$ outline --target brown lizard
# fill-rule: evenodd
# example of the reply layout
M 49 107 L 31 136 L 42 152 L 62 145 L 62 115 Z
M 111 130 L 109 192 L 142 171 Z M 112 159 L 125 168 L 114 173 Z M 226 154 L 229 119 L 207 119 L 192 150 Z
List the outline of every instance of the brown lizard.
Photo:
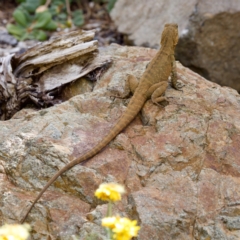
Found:
M 166 24 L 162 33 L 161 40 L 161 47 L 155 56 L 148 65 L 145 71 L 139 81 L 139 84 L 135 77 L 130 74 L 128 78 L 130 89 L 134 94 L 129 103 L 126 110 L 116 124 L 112 128 L 107 135 L 103 138 L 101 142 L 96 145 L 93 149 L 74 160 L 70 162 L 57 172 L 48 182 L 38 195 L 25 215 L 21 222 L 22 223 L 25 221 L 29 213 L 35 204 L 46 190 L 59 176 L 73 167 L 78 164 L 94 156 L 102 149 L 124 129 L 135 117 L 139 112 L 143 106 L 147 99 L 151 98 L 153 103 L 157 104 L 166 99 L 162 95 L 165 91 L 168 85 L 168 78 L 171 73 L 171 81 L 174 88 L 178 90 L 177 84 L 176 65 L 175 61 L 174 54 L 175 47 L 178 41 L 178 24 Z

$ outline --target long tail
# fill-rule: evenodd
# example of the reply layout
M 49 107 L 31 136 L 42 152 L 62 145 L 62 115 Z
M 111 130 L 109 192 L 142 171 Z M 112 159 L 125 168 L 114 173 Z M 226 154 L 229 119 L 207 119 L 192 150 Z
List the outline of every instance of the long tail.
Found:
M 21 223 L 24 223 L 29 213 L 34 206 L 36 202 L 40 199 L 43 194 L 54 181 L 62 174 L 76 165 L 94 156 L 95 155 L 102 149 L 124 129 L 135 117 L 141 109 L 146 100 L 144 97 L 137 94 L 134 94 L 134 95 L 130 101 L 126 110 L 123 114 L 119 120 L 115 125 L 103 139 L 100 143 L 99 143 L 91 150 L 85 154 L 74 160 L 70 162 L 61 169 L 49 180 L 45 186 L 38 195 L 25 215 L 21 221 Z

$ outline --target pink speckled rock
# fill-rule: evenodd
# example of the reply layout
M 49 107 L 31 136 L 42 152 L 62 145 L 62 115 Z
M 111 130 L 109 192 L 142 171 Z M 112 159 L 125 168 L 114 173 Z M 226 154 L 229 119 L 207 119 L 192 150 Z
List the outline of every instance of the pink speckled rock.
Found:
M 98 154 L 82 165 L 76 166 L 59 178 L 47 191 L 32 210 L 27 220 L 33 227 L 32 239 L 72 239 L 70 235 L 75 235 L 84 240 L 89 233 L 97 233 L 101 239 L 104 232 L 100 226 L 102 217 L 105 213 L 106 206 L 101 204 L 94 196 L 94 192 L 101 182 L 118 182 L 125 185 L 127 192 L 121 203 L 117 204 L 115 212 L 139 221 L 141 228 L 138 239 L 229 239 L 236 240 L 240 238 L 240 100 L 238 93 L 234 90 L 208 81 L 177 63 L 178 77 L 183 86 L 182 91 L 176 91 L 169 86 L 165 94 L 168 101 L 161 106 L 153 105 L 150 99 L 144 106 L 138 117 Z M 113 56 L 113 64 L 96 84 L 92 92 L 78 95 L 63 103 L 37 112 L 25 110 L 19 113 L 17 118 L 0 123 L 0 170 L 1 174 L 0 189 L 0 224 L 19 221 L 36 195 L 54 173 L 78 155 L 90 149 L 99 142 L 121 115 L 127 104 L 127 99 L 113 98 L 116 94 L 122 97 L 128 95 L 129 91 L 125 80 L 129 73 L 140 77 L 149 61 L 155 53 L 155 50 L 133 47 L 121 47 L 114 44 L 101 52 Z

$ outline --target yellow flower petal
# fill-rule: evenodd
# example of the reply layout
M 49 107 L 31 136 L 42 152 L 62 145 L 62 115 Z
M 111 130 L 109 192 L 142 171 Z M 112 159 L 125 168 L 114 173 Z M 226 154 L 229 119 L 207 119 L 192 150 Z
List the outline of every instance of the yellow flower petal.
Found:
M 102 226 L 105 227 L 109 227 L 107 228 L 113 229 L 115 226 L 116 220 L 117 222 L 117 217 L 106 217 L 102 219 Z
M 96 190 L 95 195 L 96 197 L 104 201 L 113 201 L 113 202 L 121 200 L 121 193 L 122 195 L 125 191 L 123 186 L 119 184 L 115 183 L 104 183 L 99 186 L 100 187 Z
M 115 224 L 115 228 L 112 229 L 112 230 L 114 233 L 114 239 L 117 240 L 129 240 L 133 237 L 137 236 L 138 232 L 140 229 L 139 225 L 138 227 L 137 225 L 137 221 L 135 220 L 131 221 L 130 219 L 126 218 L 120 218 Z
M 140 228 L 141 227 L 137 226 L 137 221 L 135 220 L 131 221 L 130 219 L 126 218 L 121 218 L 117 216 L 118 217 L 107 217 L 102 219 L 102 226 L 110 228 L 114 234 L 113 237 L 114 240 L 129 240 L 133 237 L 136 237 Z
M 0 228 L 0 240 L 26 240 L 29 236 L 30 226 L 27 224 L 20 225 L 18 224 L 6 224 L 1 227 Z

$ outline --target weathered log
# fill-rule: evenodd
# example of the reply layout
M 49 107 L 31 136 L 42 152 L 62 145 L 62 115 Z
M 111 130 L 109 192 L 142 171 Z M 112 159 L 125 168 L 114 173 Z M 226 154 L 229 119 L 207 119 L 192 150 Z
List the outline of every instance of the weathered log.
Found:
M 79 31 L 74 31 L 62 36 L 37 45 L 34 47 L 21 54 L 10 55 L 1 59 L 0 60 L 0 116 L 1 120 L 5 120 L 11 118 L 16 112 L 20 110 L 25 103 L 30 100 L 40 107 L 52 105 L 56 103 L 55 98 L 55 92 L 59 92 L 59 90 L 67 84 L 78 79 L 103 66 L 111 62 L 110 56 L 101 56 L 98 51 L 97 41 L 93 40 L 94 36 L 94 31 Z

